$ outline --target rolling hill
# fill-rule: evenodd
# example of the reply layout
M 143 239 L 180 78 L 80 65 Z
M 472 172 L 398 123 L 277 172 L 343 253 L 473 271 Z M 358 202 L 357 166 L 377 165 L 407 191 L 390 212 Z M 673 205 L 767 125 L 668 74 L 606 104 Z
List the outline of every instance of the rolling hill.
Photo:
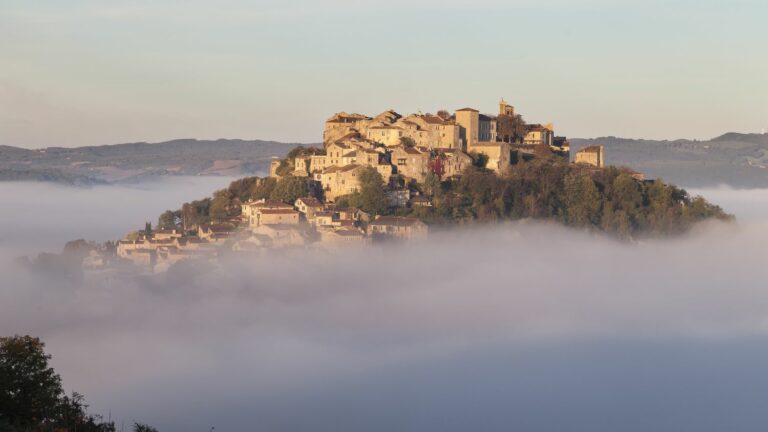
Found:
M 739 188 L 768 188 L 768 134 L 754 134 L 727 133 L 716 138 L 706 141 L 690 140 L 660 141 L 611 137 L 588 139 L 571 139 L 572 155 L 578 149 L 588 145 L 603 144 L 605 148 L 606 164 L 629 166 L 644 173 L 650 178 L 660 177 L 669 182 L 688 187 L 710 187 L 724 185 Z
M 53 147 L 32 150 L 8 146 L 0 146 L 0 180 L 36 180 L 75 184 L 109 183 L 138 181 L 156 176 L 177 175 L 221 175 L 234 176 L 264 173 L 268 169 L 270 158 L 283 156 L 297 144 L 255 140 L 229 140 L 223 139 L 212 141 L 189 139 L 181 139 L 158 143 L 133 143 L 72 148 Z

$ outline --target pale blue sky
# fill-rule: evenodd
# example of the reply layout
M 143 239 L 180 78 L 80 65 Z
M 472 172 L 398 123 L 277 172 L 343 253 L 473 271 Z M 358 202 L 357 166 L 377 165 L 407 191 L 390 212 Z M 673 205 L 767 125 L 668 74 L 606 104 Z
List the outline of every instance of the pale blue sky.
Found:
M 254 138 L 310 142 L 320 141 L 323 121 L 337 110 L 374 114 L 392 108 L 404 113 L 470 106 L 493 113 L 499 98 L 504 96 L 531 122 L 554 122 L 558 133 L 576 138 L 609 135 L 655 138 L 708 138 L 727 131 L 759 131 L 768 125 L 768 3 L 764 0 L 505 0 L 392 0 L 388 1 L 316 0 L 151 0 L 135 1 L 81 0 L 0 0 L 0 144 L 34 147 L 162 140 L 183 137 L 210 138 Z

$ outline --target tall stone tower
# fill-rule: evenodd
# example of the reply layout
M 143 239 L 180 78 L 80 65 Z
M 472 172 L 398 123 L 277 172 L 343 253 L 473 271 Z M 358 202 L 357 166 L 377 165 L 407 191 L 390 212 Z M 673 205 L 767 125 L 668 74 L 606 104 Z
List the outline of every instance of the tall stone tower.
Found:
M 460 135 L 464 142 L 463 149 L 467 151 L 471 147 L 478 143 L 479 129 L 479 111 L 471 108 L 464 108 L 456 111 L 456 123 L 461 126 Z
M 507 116 L 514 117 L 514 107 L 510 105 L 502 98 L 499 104 L 499 115 L 502 116 Z

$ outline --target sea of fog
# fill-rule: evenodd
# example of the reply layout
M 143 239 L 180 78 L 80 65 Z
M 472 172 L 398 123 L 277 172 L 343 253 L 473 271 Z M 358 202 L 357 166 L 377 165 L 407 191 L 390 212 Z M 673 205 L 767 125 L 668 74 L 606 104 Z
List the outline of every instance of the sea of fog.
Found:
M 143 229 L 145 221 L 156 224 L 159 215 L 166 210 L 177 210 L 185 202 L 210 196 L 213 191 L 227 186 L 234 179 L 227 177 L 164 177 L 159 180 L 112 186 L 74 187 L 50 183 L 28 183 L 0 182 L 0 199 L 3 204 L 0 231 L 0 248 L 30 254 L 42 251 L 59 252 L 66 241 L 83 238 L 93 241 L 117 240 L 130 231 Z
M 224 261 L 221 269 L 185 265 L 159 278 L 124 279 L 83 283 L 31 276 L 8 264 L 9 258 L 42 246 L 53 251 L 69 238 L 107 239 L 139 227 L 165 209 L 207 194 L 226 183 L 225 179 L 180 179 L 137 188 L 69 188 L 38 184 L 0 184 L 4 223 L 0 224 L 0 334 L 29 333 L 44 339 L 67 389 L 84 393 L 93 411 L 111 415 L 120 428 L 141 420 L 162 431 L 350 431 L 763 431 L 768 417 L 768 190 L 696 190 L 738 216 L 737 224 L 705 224 L 682 238 L 628 244 L 550 224 L 523 222 L 439 234 L 422 243 L 335 254 L 295 253 Z

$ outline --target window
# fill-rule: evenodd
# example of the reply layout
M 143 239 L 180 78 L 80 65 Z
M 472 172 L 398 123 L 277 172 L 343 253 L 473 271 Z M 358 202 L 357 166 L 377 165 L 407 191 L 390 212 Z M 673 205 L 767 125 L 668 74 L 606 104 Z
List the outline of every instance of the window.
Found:
M 397 165 L 406 165 L 407 161 L 405 158 L 399 158 L 397 161 Z

